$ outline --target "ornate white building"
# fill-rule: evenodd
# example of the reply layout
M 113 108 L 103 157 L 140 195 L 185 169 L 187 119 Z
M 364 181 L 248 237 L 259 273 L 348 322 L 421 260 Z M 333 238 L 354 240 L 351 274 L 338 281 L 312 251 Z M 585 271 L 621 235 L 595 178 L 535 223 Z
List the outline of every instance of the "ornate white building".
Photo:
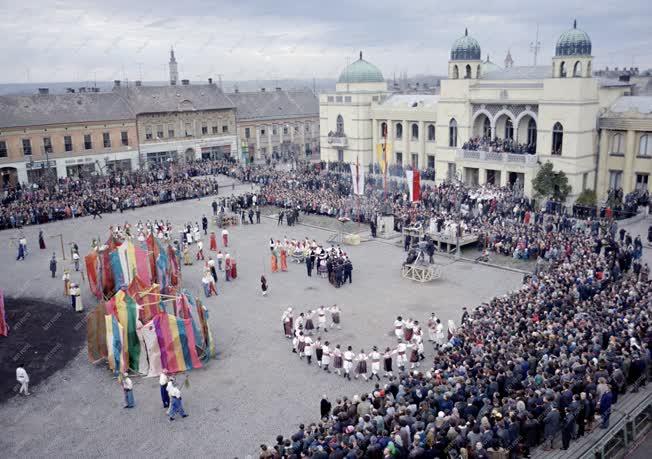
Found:
M 585 189 L 595 189 L 602 200 L 610 187 L 622 187 L 625 193 L 647 185 L 647 177 L 652 171 L 652 143 L 647 147 L 648 132 L 652 118 L 651 113 L 628 114 L 621 109 L 617 118 L 627 118 L 627 122 L 603 121 L 616 117 L 610 107 L 626 107 L 636 110 L 651 106 L 644 100 L 628 105 L 632 89 L 630 82 L 593 77 L 592 72 L 592 46 L 589 36 L 574 25 L 560 36 L 551 63 L 541 66 L 514 66 L 510 54 L 506 68 L 502 69 L 488 59 L 482 61 L 480 44 L 466 32 L 453 43 L 448 66 L 448 79 L 442 80 L 440 96 L 422 94 L 400 95 L 390 93 L 379 69 L 361 58 L 345 68 L 339 78 L 335 93 L 320 95 L 320 111 L 322 159 L 352 161 L 358 159 L 366 164 L 379 161 L 375 153 L 385 142 L 390 163 L 413 164 L 421 169 L 434 166 L 437 184 L 449 178 L 458 178 L 471 185 L 489 183 L 505 185 L 522 184 L 527 195 L 531 194 L 531 182 L 541 164 L 549 160 L 556 170 L 564 171 L 573 189 L 568 199 L 573 200 Z M 525 145 L 530 153 L 506 153 L 485 145 L 463 148 L 469 140 L 484 138 L 509 140 L 516 144 Z M 608 160 L 610 140 L 619 128 L 625 130 L 622 150 L 627 147 L 637 159 Z M 607 171 L 598 168 L 619 168 Z

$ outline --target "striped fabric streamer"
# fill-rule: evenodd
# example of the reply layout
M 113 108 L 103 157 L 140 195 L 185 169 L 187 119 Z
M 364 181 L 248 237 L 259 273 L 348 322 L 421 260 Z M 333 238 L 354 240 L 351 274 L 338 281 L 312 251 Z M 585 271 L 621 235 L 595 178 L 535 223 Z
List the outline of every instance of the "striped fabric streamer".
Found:
M 149 286 L 152 282 L 151 278 L 150 267 L 147 255 L 147 251 L 139 247 L 135 247 L 134 253 L 135 257 L 135 263 L 137 275 L 145 284 Z
M 142 330 L 143 340 L 145 344 L 145 348 L 149 365 L 147 376 L 150 377 L 155 377 L 159 376 L 163 369 L 167 369 L 162 360 L 162 354 L 159 345 L 159 341 L 153 321 L 151 321 L 145 325 Z
M 111 269 L 113 273 L 114 283 L 114 292 L 127 284 L 125 281 L 119 254 L 117 250 L 109 254 L 110 262 Z
M 105 318 L 107 334 L 107 349 L 109 366 L 114 373 L 122 373 L 126 372 L 128 358 L 126 354 L 125 341 L 125 335 L 124 330 L 115 316 L 107 315 Z
M 102 293 L 98 281 L 99 263 L 98 256 L 97 252 L 93 251 L 84 258 L 88 280 L 90 290 L 96 298 L 101 299 L 102 297 Z

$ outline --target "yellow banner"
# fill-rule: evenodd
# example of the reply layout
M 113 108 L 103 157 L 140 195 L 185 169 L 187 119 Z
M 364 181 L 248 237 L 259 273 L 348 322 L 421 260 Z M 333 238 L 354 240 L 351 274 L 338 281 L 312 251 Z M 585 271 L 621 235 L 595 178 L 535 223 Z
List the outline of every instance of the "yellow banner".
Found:
M 379 166 L 381 170 L 381 174 L 386 174 L 386 169 L 391 157 L 391 144 L 389 143 L 384 144 L 380 142 L 377 146 L 377 157 Z

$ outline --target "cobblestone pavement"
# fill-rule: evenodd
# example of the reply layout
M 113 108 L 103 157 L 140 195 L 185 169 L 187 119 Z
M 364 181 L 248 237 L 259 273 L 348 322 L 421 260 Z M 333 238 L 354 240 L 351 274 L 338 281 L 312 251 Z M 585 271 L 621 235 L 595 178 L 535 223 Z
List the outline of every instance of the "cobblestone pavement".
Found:
M 288 273 L 269 273 L 268 238 L 301 238 L 308 236 L 324 241 L 333 233 L 307 226 L 278 227 L 274 219 L 263 218 L 260 225 L 232 227 L 230 252 L 238 260 L 238 278 L 233 282 L 218 281 L 219 296 L 205 300 L 219 355 L 206 368 L 190 373 L 190 387 L 183 389 L 184 406 L 190 417 L 169 423 L 161 406 L 157 379 L 134 378 L 136 409 L 124 411 L 121 389 L 104 364 L 92 365 L 83 351 L 63 369 L 45 381 L 32 381 L 34 394 L 28 398 L 15 397 L 0 406 L 1 425 L 0 448 L 3 457 L 123 457 L 142 455 L 153 457 L 229 457 L 255 455 L 261 442 L 272 442 L 277 434 L 291 434 L 299 423 L 318 420 L 320 397 L 326 393 L 332 400 L 343 395 L 350 396 L 373 387 L 372 383 L 351 381 L 326 374 L 296 358 L 281 331 L 280 313 L 290 304 L 297 311 L 338 303 L 343 311 L 343 329 L 323 335 L 333 343 L 353 346 L 355 350 L 395 344 L 390 336 L 394 317 L 400 314 L 425 322 L 431 311 L 446 321 L 452 319 L 459 321 L 462 306 L 472 306 L 520 286 L 521 274 L 446 258 L 436 258 L 444 266 L 442 278 L 426 286 L 401 279 L 399 270 L 405 253 L 397 246 L 374 240 L 346 248 L 354 263 L 353 283 L 336 290 L 324 278 L 307 278 L 304 265 L 290 264 Z M 170 219 L 177 228 L 186 220 L 199 221 L 203 213 L 210 215 L 210 198 L 145 208 L 122 214 L 107 214 L 101 221 L 87 218 L 42 225 L 49 249 L 38 251 L 38 226 L 24 229 L 30 252 L 25 262 L 15 262 L 17 231 L 0 231 L 0 246 L 2 285 L 8 296 L 30 296 L 62 303 L 63 314 L 71 314 L 61 294 L 62 259 L 56 280 L 49 277 L 48 261 L 53 251 L 62 258 L 58 234 L 63 234 L 65 244 L 76 241 L 85 253 L 93 237 L 106 238 L 108 226 L 157 218 Z M 199 294 L 201 290 L 201 266 L 183 267 L 184 285 Z M 263 271 L 267 277 L 271 293 L 263 299 L 258 282 Z M 94 306 L 85 283 L 84 296 L 87 308 Z M 232 193 L 231 187 L 221 187 L 221 193 Z M 237 186 L 235 191 L 250 189 L 248 185 Z M 425 349 L 429 359 L 433 349 Z

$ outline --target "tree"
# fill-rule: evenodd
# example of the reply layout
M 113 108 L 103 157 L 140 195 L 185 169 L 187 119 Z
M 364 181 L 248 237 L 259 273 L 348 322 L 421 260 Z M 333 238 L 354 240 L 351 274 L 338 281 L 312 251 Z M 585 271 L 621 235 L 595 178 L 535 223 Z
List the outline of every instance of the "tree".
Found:
M 537 198 L 542 199 L 550 199 L 559 202 L 564 202 L 572 189 L 568 183 L 568 179 L 563 171 L 554 172 L 552 163 L 548 161 L 542 165 L 532 182 L 533 189 Z
M 581 192 L 576 201 L 575 204 L 583 206 L 591 207 L 595 207 L 597 202 L 597 197 L 595 191 L 590 189 L 586 189 Z

